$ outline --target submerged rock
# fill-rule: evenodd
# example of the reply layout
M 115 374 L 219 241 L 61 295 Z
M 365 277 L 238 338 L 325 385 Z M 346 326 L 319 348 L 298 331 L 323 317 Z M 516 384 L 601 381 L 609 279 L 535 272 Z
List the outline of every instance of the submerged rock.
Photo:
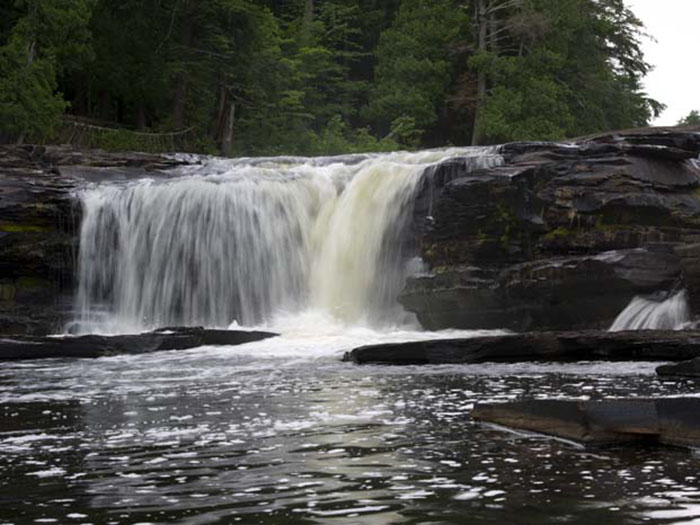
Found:
M 138 334 L 116 335 L 112 336 L 98 335 L 68 336 L 47 336 L 41 337 L 19 336 L 0 338 L 0 360 L 23 360 L 53 358 L 95 358 L 123 354 L 142 354 L 160 351 L 181 350 L 203 346 L 238 345 L 274 337 L 279 334 L 265 332 L 206 329 L 199 327 L 186 327 L 182 328 L 169 328 Z
M 646 443 L 693 447 L 700 446 L 700 418 L 696 417 L 700 410 L 700 398 L 664 398 L 660 399 L 617 399 L 598 401 L 558 400 L 533 400 L 503 403 L 477 403 L 470 416 L 474 419 L 511 427 L 547 434 L 590 444 Z
M 433 364 L 454 364 L 496 362 L 558 361 L 569 362 L 586 360 L 605 361 L 676 361 L 690 359 L 700 355 L 700 331 L 644 331 L 618 332 L 582 331 L 578 332 L 540 332 L 455 339 L 443 339 L 374 345 L 357 348 L 345 354 L 344 360 L 362 364 L 418 365 Z
M 421 256 L 430 266 L 430 273 L 410 278 L 399 299 L 406 309 L 415 313 L 425 328 L 508 328 L 520 330 L 608 328 L 634 297 L 686 288 L 691 306 L 700 306 L 700 169 L 696 160 L 700 152 L 700 133 L 686 128 L 653 128 L 591 137 L 569 144 L 541 143 L 513 143 L 500 147 L 506 165 L 470 172 L 454 159 L 434 169 L 430 206 L 431 214 L 421 236 Z
M 695 377 L 700 379 L 700 357 L 694 359 L 680 362 L 678 363 L 659 366 L 656 370 L 657 374 L 661 376 Z

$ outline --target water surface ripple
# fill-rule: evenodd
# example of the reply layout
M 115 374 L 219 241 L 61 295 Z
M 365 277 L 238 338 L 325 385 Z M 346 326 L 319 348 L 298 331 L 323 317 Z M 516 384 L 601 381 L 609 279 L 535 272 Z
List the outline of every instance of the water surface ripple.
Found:
M 700 523 L 700 459 L 689 450 L 620 448 L 587 450 L 571 443 L 471 422 L 468 415 L 475 402 L 527 398 L 596 398 L 631 395 L 664 396 L 697 392 L 697 383 L 655 378 L 651 363 L 488 365 L 416 367 L 357 366 L 339 362 L 341 349 L 286 354 L 274 340 L 245 346 L 82 361 L 54 360 L 2 365 L 0 380 L 0 523 L 88 523 L 101 524 L 154 523 L 339 524 L 598 523 Z

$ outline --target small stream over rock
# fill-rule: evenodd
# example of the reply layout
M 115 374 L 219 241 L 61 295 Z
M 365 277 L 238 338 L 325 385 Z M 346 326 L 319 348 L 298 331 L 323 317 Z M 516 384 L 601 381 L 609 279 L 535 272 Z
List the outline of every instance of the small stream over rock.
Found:
M 681 330 L 689 323 L 691 316 L 686 291 L 682 290 L 668 297 L 655 299 L 636 296 L 620 314 L 611 327 L 609 331 L 642 330 Z

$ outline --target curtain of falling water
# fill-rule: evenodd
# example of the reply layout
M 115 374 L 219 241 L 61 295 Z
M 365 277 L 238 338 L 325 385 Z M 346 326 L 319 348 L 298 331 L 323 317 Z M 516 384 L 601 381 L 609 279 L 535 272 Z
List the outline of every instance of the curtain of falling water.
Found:
M 669 298 L 657 301 L 637 296 L 633 298 L 629 305 L 619 314 L 609 331 L 642 330 L 681 330 L 690 320 L 690 308 L 688 303 L 686 290 L 682 290 Z
M 449 157 L 466 156 L 472 168 L 499 165 L 502 161 L 493 149 L 465 148 L 449 150 L 324 159 L 267 159 L 228 161 L 214 158 L 177 178 L 92 187 L 81 195 L 84 213 L 81 231 L 76 321 L 80 331 L 124 331 L 170 325 L 226 326 L 235 321 L 244 325 L 256 325 L 281 312 L 294 313 L 309 309 L 320 310 L 348 323 L 401 323 L 404 314 L 394 300 L 405 279 L 406 255 L 402 236 L 412 210 L 412 199 L 426 167 Z

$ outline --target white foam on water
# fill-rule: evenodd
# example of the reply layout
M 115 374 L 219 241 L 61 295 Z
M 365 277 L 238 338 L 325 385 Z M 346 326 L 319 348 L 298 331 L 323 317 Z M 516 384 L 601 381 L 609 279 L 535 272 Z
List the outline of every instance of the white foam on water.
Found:
M 503 335 L 506 331 L 494 330 L 448 330 L 433 332 L 423 331 L 411 325 L 401 325 L 385 326 L 379 329 L 367 324 L 348 324 L 329 313 L 321 310 L 307 310 L 298 314 L 283 314 L 276 317 L 269 323 L 256 327 L 261 330 L 270 331 L 282 334 L 278 337 L 234 347 L 222 347 L 220 351 L 227 352 L 232 351 L 238 354 L 249 354 L 257 357 L 274 359 L 283 358 L 316 359 L 327 357 L 338 358 L 345 352 L 361 346 L 379 344 L 440 339 L 465 338 L 487 335 Z M 213 347 L 210 352 L 218 352 Z

